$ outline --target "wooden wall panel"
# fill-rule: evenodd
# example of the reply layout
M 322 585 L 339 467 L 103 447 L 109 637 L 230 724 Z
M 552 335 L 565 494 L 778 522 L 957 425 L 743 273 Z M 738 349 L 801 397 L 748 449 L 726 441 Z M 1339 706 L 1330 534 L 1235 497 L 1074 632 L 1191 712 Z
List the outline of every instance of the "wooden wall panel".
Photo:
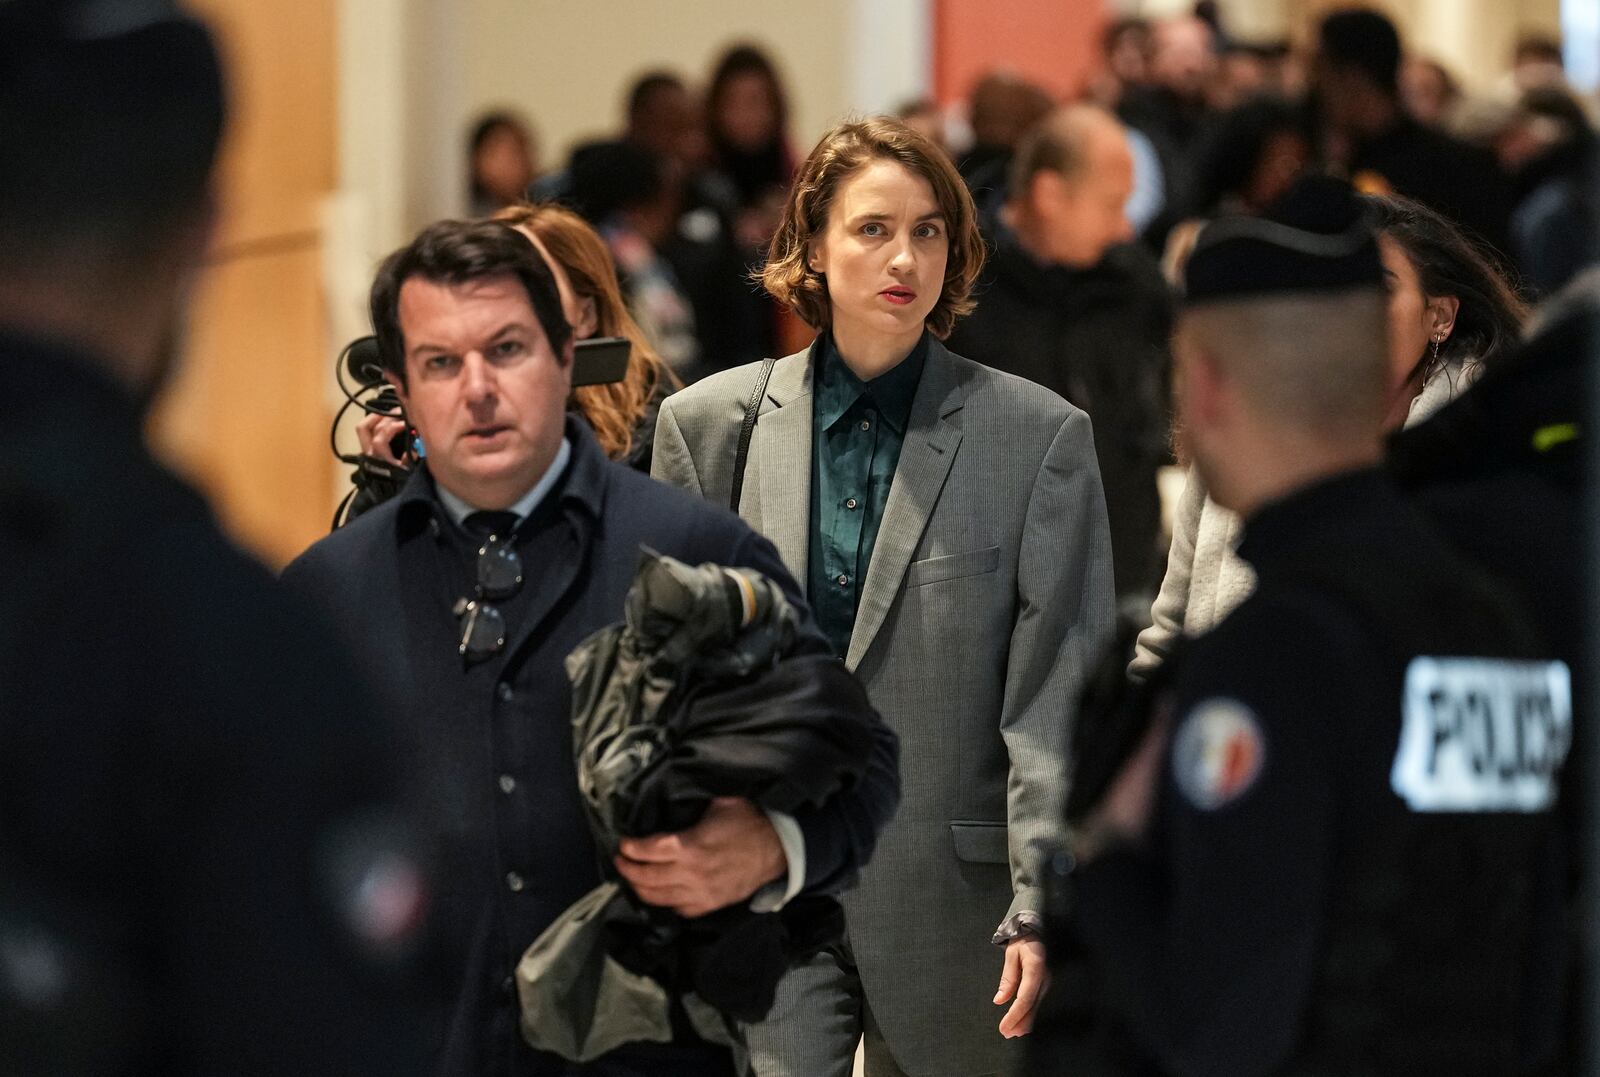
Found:
M 286 561 L 327 530 L 334 463 L 327 451 L 329 346 L 323 284 L 322 209 L 336 182 L 335 0 L 196 0 L 194 7 L 212 23 L 227 57 L 231 95 L 230 131 L 219 171 L 222 212 L 212 268 L 196 296 L 184 368 L 151 421 L 158 450 L 206 490 L 226 528 L 275 567 Z

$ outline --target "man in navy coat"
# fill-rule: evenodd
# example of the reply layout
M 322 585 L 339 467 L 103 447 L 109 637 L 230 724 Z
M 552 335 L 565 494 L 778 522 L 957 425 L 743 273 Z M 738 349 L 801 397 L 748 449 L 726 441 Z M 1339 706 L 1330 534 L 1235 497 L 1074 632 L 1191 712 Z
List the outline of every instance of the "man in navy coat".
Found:
M 522 235 L 499 223 L 441 222 L 387 259 L 372 288 L 371 312 L 383 365 L 424 445 L 425 458 L 400 495 L 311 547 L 285 571 L 284 580 L 327 608 L 406 720 L 414 786 L 440 878 L 435 917 L 444 933 L 454 990 L 437 1008 L 438 1070 L 442 1074 L 511 1075 L 732 1073 L 728 1053 L 681 1034 L 673 1045 L 637 1044 L 582 1068 L 534 1051 L 521 1042 L 512 972 L 522 952 L 551 921 L 601 880 L 602 866 L 581 807 L 572 758 L 566 655 L 591 632 L 620 619 L 642 545 L 691 563 L 711 562 L 755 568 L 781 583 L 793 603 L 804 602 L 773 547 L 734 516 L 608 461 L 581 420 L 567 416 L 574 348 L 548 266 Z M 852 882 L 899 799 L 894 735 L 875 717 L 876 746 L 867 779 L 822 808 L 794 818 L 765 814 L 746 800 L 720 800 L 692 830 L 625 843 L 615 866 L 643 900 L 693 917 L 744 900 L 772 909 L 801 891 L 837 891 Z

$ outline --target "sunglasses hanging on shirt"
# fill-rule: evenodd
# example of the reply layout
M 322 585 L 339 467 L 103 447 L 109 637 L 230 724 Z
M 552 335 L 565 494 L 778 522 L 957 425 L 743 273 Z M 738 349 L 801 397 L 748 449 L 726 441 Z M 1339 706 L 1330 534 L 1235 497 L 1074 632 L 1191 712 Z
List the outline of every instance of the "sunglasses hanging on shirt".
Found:
M 494 521 L 493 528 L 479 547 L 476 558 L 476 580 L 473 597 L 457 599 L 452 610 L 462 625 L 458 651 L 469 663 L 490 658 L 504 648 L 507 640 L 507 628 L 504 616 L 494 603 L 514 596 L 524 581 L 522 561 L 510 542 L 516 519 L 510 514 L 494 514 L 508 519 Z

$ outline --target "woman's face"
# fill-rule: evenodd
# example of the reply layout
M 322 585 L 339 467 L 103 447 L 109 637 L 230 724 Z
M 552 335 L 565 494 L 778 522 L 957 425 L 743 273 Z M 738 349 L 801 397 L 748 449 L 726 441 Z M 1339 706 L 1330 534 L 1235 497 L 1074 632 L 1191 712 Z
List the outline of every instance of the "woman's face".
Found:
M 564 316 L 573 332 L 574 339 L 581 340 L 591 338 L 598 329 L 596 302 L 592 297 L 579 296 L 573 286 L 571 280 L 562 264 L 552 257 L 548 249 L 539 237 L 528 226 L 517 226 L 516 230 L 525 236 L 540 253 L 551 272 L 557 287 Z
M 778 120 L 770 84 L 764 76 L 753 71 L 732 76 L 724 85 L 715 119 L 716 125 L 726 139 L 738 149 L 753 152 L 768 146 L 776 138 Z
M 876 159 L 841 182 L 833 198 L 825 228 L 812 241 L 807 260 L 813 271 L 825 274 L 835 337 L 864 341 L 906 343 L 907 352 L 919 338 L 927 318 L 941 296 L 949 252 L 949 227 L 928 180 L 895 161 Z
M 1424 294 L 1417 269 L 1400 243 L 1384 233 L 1378 239 L 1388 299 L 1389 386 L 1392 404 L 1388 424 L 1392 429 L 1404 422 L 1412 400 L 1421 386 L 1413 376 L 1424 358 L 1432 350 L 1434 337 L 1447 338 L 1453 323 L 1453 301 L 1449 299 L 1431 299 Z

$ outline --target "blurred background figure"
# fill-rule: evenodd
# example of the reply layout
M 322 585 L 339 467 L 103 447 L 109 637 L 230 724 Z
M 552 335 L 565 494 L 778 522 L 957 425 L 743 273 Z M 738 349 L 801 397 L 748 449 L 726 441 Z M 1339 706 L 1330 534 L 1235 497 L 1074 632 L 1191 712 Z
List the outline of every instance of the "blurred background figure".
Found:
M 627 95 L 624 139 L 658 155 L 680 171 L 685 180 L 704 168 L 709 152 L 701 104 L 679 76 L 669 70 L 655 70 L 640 76 L 633 84 Z
M 1513 185 L 1515 202 L 1510 221 L 1509 253 L 1521 270 L 1526 286 L 1537 296 L 1550 296 L 1600 257 L 1600 219 L 1597 215 L 1597 139 L 1584 108 L 1565 86 L 1550 84 L 1526 90 L 1496 141 L 1496 152 Z
M 1535 34 L 1522 37 L 1515 46 L 1511 81 L 1518 93 L 1536 89 L 1567 86 L 1561 42 L 1544 36 Z
M 980 205 L 994 192 L 1003 192 L 1011 155 L 1020 141 L 1053 107 L 1053 101 L 1043 89 L 1009 72 L 994 72 L 985 76 L 974 85 L 968 102 L 968 119 L 972 134 L 972 145 L 958 162 L 958 169 Z
M 1149 138 L 1159 159 L 1168 211 L 1157 223 L 1151 236 L 1159 244 L 1172 222 L 1173 207 L 1184 206 L 1190 197 L 1194 153 L 1203 130 L 1209 107 L 1207 97 L 1215 74 L 1217 58 L 1215 34 L 1210 24 L 1196 16 L 1166 19 L 1155 25 L 1150 85 L 1131 89 L 1124 94 L 1116 113 L 1129 126 Z
M 647 339 L 679 380 L 688 384 L 705 374 L 693 307 L 671 265 L 660 253 L 674 235 L 680 206 L 680 181 L 663 157 L 629 141 L 607 141 L 585 144 L 574 151 L 569 168 L 569 199 L 604 239 L 615 264 L 627 304 Z
M 978 283 L 978 308 L 955 327 L 947 343 L 953 351 L 1049 388 L 1090 415 L 1108 515 L 1117 595 L 1144 616 L 1159 580 L 1162 550 L 1157 471 L 1167 460 L 1170 300 L 1153 255 L 1137 244 L 1125 208 L 1133 186 L 1134 164 L 1125 130 L 1110 112 L 1081 104 L 1054 112 L 1023 140 L 1013 159 L 1005 203 L 982 215 L 979 222 L 994 253 Z
M 1325 18 L 1319 29 L 1314 85 L 1314 105 L 1320 124 L 1318 148 L 1327 167 L 1336 174 L 1347 176 L 1358 190 L 1378 194 L 1399 194 L 1421 201 L 1468 228 L 1500 252 L 1506 249 L 1510 198 L 1507 184 L 1490 155 L 1439 131 L 1426 128 L 1406 114 L 1400 99 L 1399 75 L 1402 53 L 1399 35 L 1389 18 L 1369 9 L 1337 10 Z
M 895 117 L 948 153 L 949 147 L 946 135 L 944 115 L 937 102 L 931 98 L 918 98 L 902 103 L 894 112 Z
M 713 169 L 731 185 L 740 214 L 737 233 L 742 245 L 752 251 L 762 248 L 771 237 L 796 166 L 787 131 L 788 108 L 786 95 L 773 63 L 763 51 L 752 45 L 739 45 L 727 51 L 714 68 L 707 93 L 707 119 Z
M 1199 230 L 1208 219 L 1225 214 L 1258 215 L 1284 195 L 1311 166 L 1313 155 L 1309 121 L 1303 106 L 1273 97 L 1261 97 L 1216 116 L 1198 148 L 1188 217 L 1172 229 L 1161 261 L 1166 278 L 1175 283 L 1180 279 L 1180 269 Z
M 1273 62 L 1269 48 L 1237 41 L 1229 41 L 1220 52 L 1215 76 L 1208 93 L 1208 103 L 1213 110 L 1225 110 L 1257 96 L 1272 92 Z
M 483 216 L 524 199 L 530 186 L 539 175 L 537 142 L 526 119 L 513 111 L 497 110 L 480 117 L 473 125 L 469 140 L 470 181 L 469 192 L 472 216 Z
M 714 66 L 706 93 L 706 119 L 713 176 L 727 188 L 732 206 L 733 242 L 742 270 L 738 295 L 729 290 L 720 318 L 735 318 L 737 327 L 733 338 L 714 360 L 719 367 L 782 353 L 787 347 L 783 335 L 805 332 L 753 285 L 748 275 L 760 262 L 776 228 L 797 164 L 788 129 L 789 111 L 787 95 L 774 63 L 762 49 L 748 43 L 729 48 Z
M 1445 66 L 1437 60 L 1423 56 L 1409 56 L 1403 62 L 1400 73 L 1400 86 L 1402 101 L 1408 115 L 1422 126 L 1450 131 L 1453 111 L 1461 101 L 1463 95 L 1458 82 Z
M 637 79 L 628 95 L 624 140 L 656 155 L 668 168 L 670 180 L 678 189 L 678 214 L 670 232 L 657 247 L 660 255 L 672 268 L 678 286 L 693 309 L 701 359 L 688 375 L 718 370 L 762 356 L 772 337 L 770 308 L 755 297 L 755 287 L 748 274 L 753 257 L 741 247 L 738 231 L 742 208 L 739 192 L 727 176 L 710 169 L 711 150 L 702 100 L 675 73 L 658 69 Z
M 1150 66 L 1154 45 L 1153 31 L 1148 20 L 1140 17 L 1120 17 L 1109 23 L 1102 37 L 1103 67 L 1090 86 L 1089 93 L 1091 99 L 1107 108 L 1116 109 L 1129 88 L 1146 86 L 1150 80 Z

